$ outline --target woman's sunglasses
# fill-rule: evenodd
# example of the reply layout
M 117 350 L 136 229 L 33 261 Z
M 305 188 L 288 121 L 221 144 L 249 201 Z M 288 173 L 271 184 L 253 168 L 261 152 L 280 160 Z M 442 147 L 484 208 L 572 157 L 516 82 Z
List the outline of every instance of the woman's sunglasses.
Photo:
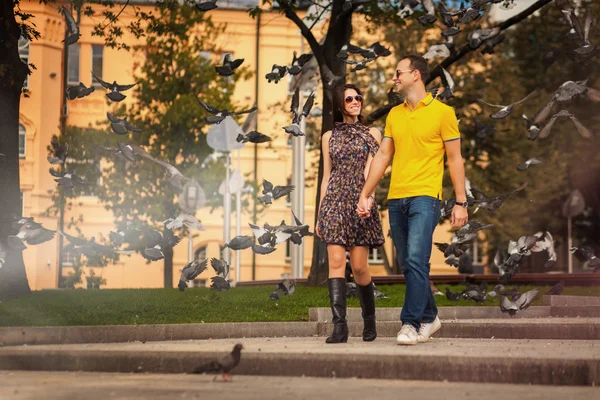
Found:
M 348 104 L 352 103 L 353 100 L 356 100 L 358 103 L 362 103 L 363 99 L 364 98 L 360 95 L 355 95 L 357 96 L 349 96 L 345 97 L 345 102 Z

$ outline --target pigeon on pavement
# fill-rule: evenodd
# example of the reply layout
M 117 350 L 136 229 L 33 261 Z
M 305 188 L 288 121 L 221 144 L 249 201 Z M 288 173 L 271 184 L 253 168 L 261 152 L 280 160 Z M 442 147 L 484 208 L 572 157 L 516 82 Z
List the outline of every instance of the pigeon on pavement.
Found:
M 560 281 L 552 287 L 549 291 L 544 294 L 547 295 L 560 295 L 563 291 L 565 287 L 565 285 L 564 281 Z
M 505 295 L 501 296 L 500 301 L 500 308 L 502 312 L 509 313 L 510 317 L 514 317 L 518 312 L 527 308 L 536 300 L 539 295 L 539 289 L 535 288 L 520 295 L 517 299 L 513 301 L 509 300 Z
M 209 373 L 221 374 L 224 381 L 231 380 L 230 372 L 238 365 L 241 359 L 241 350 L 245 347 L 241 344 L 236 344 L 233 349 L 231 353 L 227 355 L 216 361 L 212 361 L 205 365 L 200 366 L 192 372 L 196 374 Z

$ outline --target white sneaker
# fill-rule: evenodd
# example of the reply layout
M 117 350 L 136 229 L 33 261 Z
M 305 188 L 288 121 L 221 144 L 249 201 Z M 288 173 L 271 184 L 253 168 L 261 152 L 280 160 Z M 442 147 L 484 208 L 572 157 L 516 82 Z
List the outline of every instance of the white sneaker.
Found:
M 397 336 L 397 345 L 416 345 L 418 342 L 418 334 L 416 330 L 413 326 L 409 324 L 402 325 L 402 327 Z
M 418 333 L 418 342 L 421 343 L 427 342 L 434 333 L 438 331 L 441 327 L 441 322 L 437 315 L 435 319 L 432 323 L 422 323 Z

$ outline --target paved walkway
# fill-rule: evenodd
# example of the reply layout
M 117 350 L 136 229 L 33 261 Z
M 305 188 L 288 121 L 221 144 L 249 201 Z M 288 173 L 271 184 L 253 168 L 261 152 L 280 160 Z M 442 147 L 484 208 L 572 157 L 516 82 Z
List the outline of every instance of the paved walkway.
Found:
M 600 398 L 600 389 L 588 387 L 492 384 L 452 383 L 445 382 L 316 378 L 298 377 L 234 376 L 231 382 L 213 381 L 211 376 L 180 374 L 131 374 L 109 373 L 53 372 L 0 371 L 0 398 L 16 400 L 62 399 L 75 400 L 138 399 L 167 400 L 182 399 L 223 400 L 281 399 L 290 400 L 296 399 L 327 400 L 334 398 L 349 400 L 375 399 L 380 400 L 409 398 L 423 400 L 504 400 L 508 399 L 531 400 L 578 400 Z

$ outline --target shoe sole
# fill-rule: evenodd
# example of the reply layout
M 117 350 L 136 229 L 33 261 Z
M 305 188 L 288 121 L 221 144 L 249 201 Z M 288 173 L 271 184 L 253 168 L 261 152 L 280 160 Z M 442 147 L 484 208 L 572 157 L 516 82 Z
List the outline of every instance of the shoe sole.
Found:
M 430 333 L 427 339 L 420 341 L 422 340 L 417 339 L 418 341 L 418 343 L 425 343 L 432 339 L 433 334 L 434 334 L 441 329 L 441 323 L 439 326 Z
M 397 340 L 397 345 L 414 345 L 418 344 L 418 341 L 412 342 L 401 342 Z

